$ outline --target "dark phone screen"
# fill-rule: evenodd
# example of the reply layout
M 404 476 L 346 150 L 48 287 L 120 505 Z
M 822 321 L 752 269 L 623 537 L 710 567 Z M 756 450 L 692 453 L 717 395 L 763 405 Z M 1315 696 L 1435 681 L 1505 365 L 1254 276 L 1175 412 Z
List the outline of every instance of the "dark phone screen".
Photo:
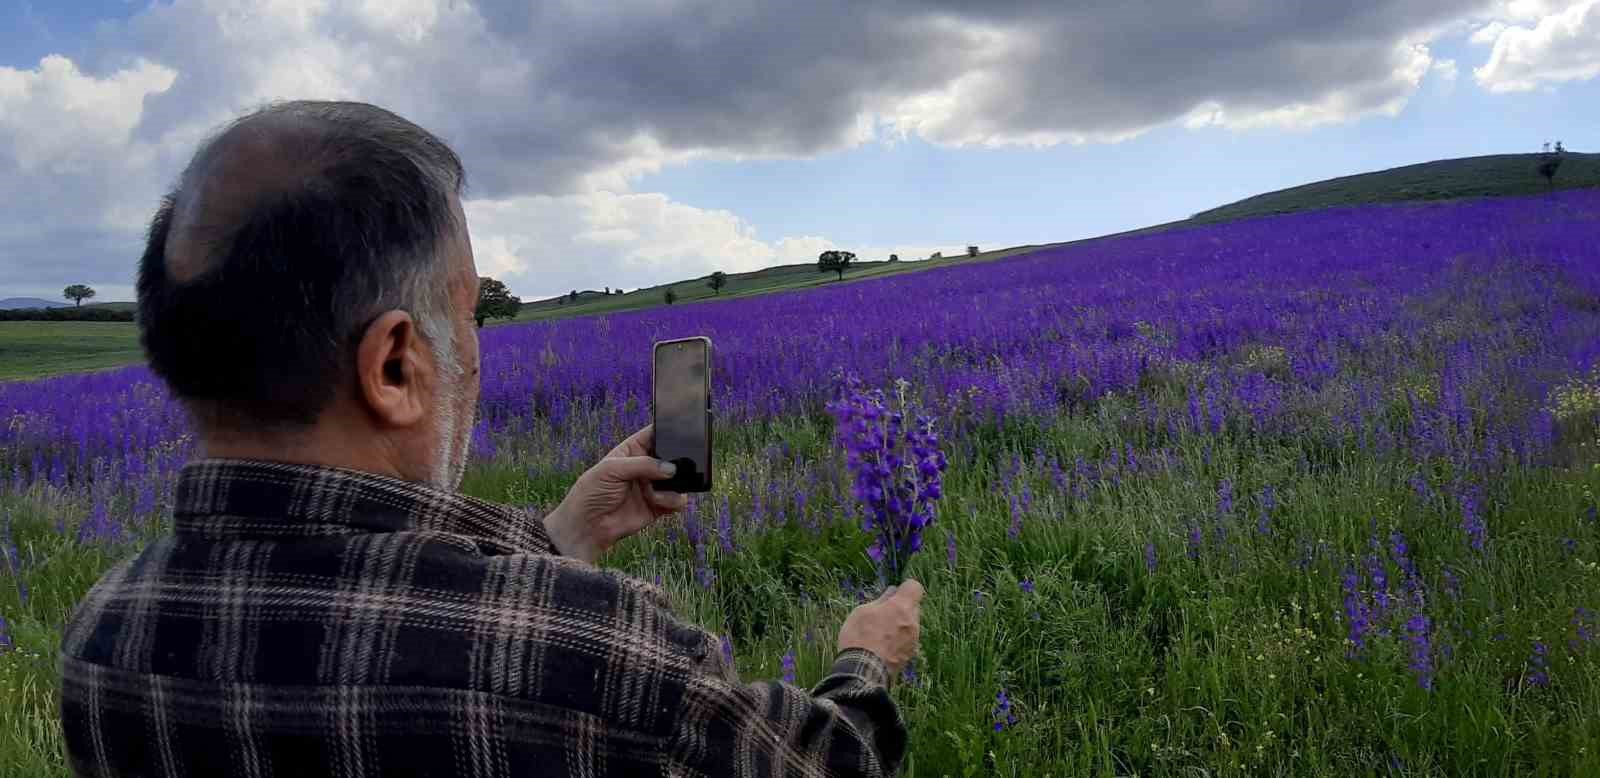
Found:
M 654 439 L 657 458 L 673 462 L 677 467 L 677 475 L 661 485 L 677 491 L 704 491 L 709 488 L 710 464 L 708 368 L 709 351 L 707 342 L 702 339 L 660 343 L 654 353 Z

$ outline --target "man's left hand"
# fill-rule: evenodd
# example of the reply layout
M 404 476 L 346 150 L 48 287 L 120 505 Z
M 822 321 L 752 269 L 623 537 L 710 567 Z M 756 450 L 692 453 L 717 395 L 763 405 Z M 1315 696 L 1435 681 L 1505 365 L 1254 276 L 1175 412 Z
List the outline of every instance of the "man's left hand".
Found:
M 650 456 L 654 429 L 647 426 L 618 445 L 594 466 L 583 473 L 557 508 L 545 517 L 543 524 L 561 555 L 591 563 L 618 541 L 640 531 L 661 517 L 681 510 L 687 506 L 687 495 L 655 491 L 653 481 L 671 476 L 673 465 Z

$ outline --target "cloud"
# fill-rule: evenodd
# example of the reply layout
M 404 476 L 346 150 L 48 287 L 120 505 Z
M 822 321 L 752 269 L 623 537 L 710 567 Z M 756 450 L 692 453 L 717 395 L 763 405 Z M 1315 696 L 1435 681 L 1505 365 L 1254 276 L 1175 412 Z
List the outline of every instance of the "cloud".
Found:
M 1472 42 L 1483 44 L 1493 43 L 1487 63 L 1474 69 L 1475 80 L 1490 92 L 1509 92 L 1526 91 L 1562 82 L 1591 79 L 1600 74 L 1600 0 L 1583 0 L 1570 3 L 1533 2 L 1512 3 L 1507 12 L 1526 24 L 1491 24 L 1472 36 Z
M 553 296 L 575 288 L 634 288 L 707 275 L 714 271 L 743 272 L 779 264 L 812 263 L 821 251 L 837 247 L 851 250 L 864 259 L 884 259 L 893 252 L 908 260 L 924 258 L 933 252 L 956 253 L 961 247 L 954 242 L 945 245 L 913 244 L 886 246 L 857 246 L 840 244 L 821 236 L 791 236 L 769 241 L 760 237 L 755 228 L 731 212 L 696 208 L 655 193 L 595 192 L 560 196 L 540 195 L 501 199 L 475 199 L 464 203 L 480 274 L 496 276 L 528 299 Z
M 1147 5 L 1103 0 L 1070 4 L 1040 0 L 730 3 L 719 0 L 619 0 L 602 3 L 477 0 L 174 0 L 155 3 L 123 22 L 102 23 L 76 58 L 50 57 L 33 68 L 0 70 L 0 262 L 0 291 L 77 282 L 126 283 L 140 228 L 162 190 L 209 128 L 266 100 L 291 97 L 355 98 L 385 105 L 441 134 L 466 160 L 473 199 L 511 204 L 543 219 L 535 232 L 506 229 L 483 238 L 484 256 L 509 274 L 545 272 L 521 240 L 568 245 L 590 259 L 588 286 L 633 267 L 665 272 L 702 265 L 706 256 L 741 267 L 807 253 L 822 236 L 758 237 L 732 213 L 700 210 L 631 189 L 641 175 L 690 160 L 802 157 L 913 135 L 941 144 L 987 146 L 1115 142 L 1170 123 L 1234 128 L 1311 126 L 1400 111 L 1434 62 L 1427 43 L 1443 28 L 1480 14 L 1485 0 L 1216 0 L 1167 4 L 1154 20 Z M 577 283 L 578 271 L 556 270 L 561 285 Z

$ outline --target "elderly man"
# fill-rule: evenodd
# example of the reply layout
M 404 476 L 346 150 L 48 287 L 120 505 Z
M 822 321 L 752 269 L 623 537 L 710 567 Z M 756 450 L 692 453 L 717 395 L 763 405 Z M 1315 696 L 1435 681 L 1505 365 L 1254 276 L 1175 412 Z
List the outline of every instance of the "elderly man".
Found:
M 64 634 L 61 714 L 70 767 L 85 776 L 879 775 L 897 770 L 907 737 L 886 685 L 916 649 L 921 587 L 913 580 L 852 612 L 841 628 L 832 672 L 811 692 L 774 682 L 741 684 L 710 633 L 674 618 L 660 589 L 591 565 L 611 545 L 684 506 L 684 498 L 650 488 L 672 466 L 649 457 L 650 431 L 637 433 L 580 477 L 561 505 L 542 518 L 458 494 L 478 391 L 479 354 L 473 320 L 478 281 L 461 206 L 462 168 L 457 156 L 433 135 L 390 112 L 357 103 L 297 102 L 267 107 L 232 124 L 202 146 L 153 220 L 138 276 L 139 325 L 150 364 L 192 412 L 203 455 L 179 476 L 172 532 L 108 573 L 83 600 Z

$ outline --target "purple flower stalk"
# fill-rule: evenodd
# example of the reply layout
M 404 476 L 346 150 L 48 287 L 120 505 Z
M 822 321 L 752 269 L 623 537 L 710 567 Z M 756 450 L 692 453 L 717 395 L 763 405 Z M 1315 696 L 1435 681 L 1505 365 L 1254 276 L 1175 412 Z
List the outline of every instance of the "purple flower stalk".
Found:
M 1347 627 L 1347 637 L 1352 644 L 1349 654 L 1354 657 L 1366 647 L 1366 637 L 1372 627 L 1371 612 L 1360 590 L 1361 577 L 1354 567 L 1347 567 L 1343 576 L 1342 583 L 1344 594 L 1344 608 Z
M 957 565 L 958 550 L 955 532 L 946 530 L 946 546 L 947 562 L 950 569 L 955 569 Z
M 1012 703 L 1005 689 L 1001 687 L 996 696 L 996 705 L 992 712 L 993 731 L 998 733 L 1018 723 L 1019 719 L 1013 709 Z
M 783 670 L 783 674 L 782 678 L 785 683 L 794 684 L 796 677 L 796 656 L 793 648 L 790 648 L 781 658 L 780 662 Z
M 868 553 L 879 565 L 881 574 L 888 580 L 899 581 L 910 556 L 921 548 L 923 529 L 934 520 L 936 505 L 942 494 L 942 475 L 947 463 L 931 418 L 915 414 L 907 424 L 907 382 L 897 382 L 897 407 L 889 408 L 880 390 L 865 391 L 857 377 L 849 376 L 840 388 L 839 399 L 826 405 L 836 422 L 836 438 L 846 453 L 846 466 L 854 477 L 854 495 L 864 513 L 864 527 L 875 539 Z
M 1155 573 L 1158 565 L 1157 552 L 1156 545 L 1152 542 L 1147 542 L 1144 547 L 1144 559 L 1146 568 L 1148 573 Z
M 1407 640 L 1410 648 L 1410 661 L 1409 668 L 1416 677 L 1420 688 L 1431 691 L 1433 687 L 1433 665 L 1430 629 L 1431 625 L 1427 616 L 1419 611 L 1412 616 L 1406 623 Z
M 1035 593 L 1035 583 L 1030 579 L 1023 579 L 1019 582 L 1019 586 L 1024 593 L 1030 595 Z
M 1219 485 L 1217 493 L 1218 497 L 1217 508 L 1218 515 L 1225 517 L 1232 514 L 1234 505 L 1234 489 L 1231 479 L 1224 479 Z
M 1529 684 L 1535 687 L 1544 688 L 1549 686 L 1550 682 L 1548 671 L 1548 650 L 1544 643 L 1535 641 L 1528 663 L 1529 672 L 1528 677 Z

